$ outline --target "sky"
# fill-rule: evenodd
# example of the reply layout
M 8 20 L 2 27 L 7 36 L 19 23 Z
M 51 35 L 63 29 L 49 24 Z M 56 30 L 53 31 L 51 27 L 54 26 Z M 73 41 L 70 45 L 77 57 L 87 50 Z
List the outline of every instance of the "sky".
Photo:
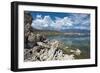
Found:
M 31 14 L 33 19 L 32 23 L 32 27 L 36 29 L 45 30 L 43 29 L 52 30 L 60 30 L 75 29 L 83 29 L 90 30 L 90 14 L 80 13 L 69 13 L 55 12 L 48 12 L 36 11 L 32 11 L 30 12 Z

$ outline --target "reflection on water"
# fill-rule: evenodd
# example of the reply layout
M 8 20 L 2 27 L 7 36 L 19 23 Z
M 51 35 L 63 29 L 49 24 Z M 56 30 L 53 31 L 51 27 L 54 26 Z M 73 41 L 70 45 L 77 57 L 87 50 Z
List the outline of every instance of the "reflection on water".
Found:
M 76 48 L 80 49 L 85 55 L 85 58 L 90 58 L 90 36 L 70 36 L 61 35 L 57 36 L 48 36 L 49 39 L 54 39 L 58 40 L 62 42 L 64 42 L 64 44 L 70 48 L 74 48 L 72 49 Z

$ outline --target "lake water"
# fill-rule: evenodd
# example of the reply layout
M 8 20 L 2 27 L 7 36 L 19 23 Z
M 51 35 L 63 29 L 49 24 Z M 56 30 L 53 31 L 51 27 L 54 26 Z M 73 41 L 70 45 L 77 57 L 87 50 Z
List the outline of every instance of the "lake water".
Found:
M 90 58 L 90 36 L 89 35 L 87 36 L 68 36 L 62 35 L 58 35 L 56 36 L 49 36 L 47 37 L 51 40 L 52 39 L 60 40 L 58 41 L 64 42 L 64 44 L 70 48 L 74 48 L 73 49 L 77 48 L 81 50 L 83 54 L 82 57 L 84 59 Z

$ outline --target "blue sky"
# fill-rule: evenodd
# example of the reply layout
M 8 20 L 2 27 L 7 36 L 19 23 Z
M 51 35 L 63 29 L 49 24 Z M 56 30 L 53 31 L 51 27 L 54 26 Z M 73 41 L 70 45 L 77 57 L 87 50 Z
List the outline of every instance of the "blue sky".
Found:
M 42 29 L 55 30 L 60 30 L 75 29 L 85 29 L 90 30 L 90 14 L 80 13 L 68 13 L 54 12 L 48 12 L 36 11 L 32 11 L 30 12 L 33 18 L 32 25 L 33 28 L 39 29 L 44 30 Z

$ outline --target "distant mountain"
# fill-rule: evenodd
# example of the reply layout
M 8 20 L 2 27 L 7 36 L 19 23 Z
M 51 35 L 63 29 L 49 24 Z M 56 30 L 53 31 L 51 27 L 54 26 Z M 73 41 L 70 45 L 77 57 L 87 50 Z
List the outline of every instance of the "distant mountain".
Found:
M 70 32 L 75 33 L 90 33 L 90 30 L 82 29 L 68 29 L 64 30 L 60 30 L 61 32 L 65 32 L 70 33 Z
M 56 30 L 52 30 L 50 29 L 51 30 L 45 29 L 37 29 L 32 27 L 32 31 L 36 31 L 43 32 L 61 32 Z

